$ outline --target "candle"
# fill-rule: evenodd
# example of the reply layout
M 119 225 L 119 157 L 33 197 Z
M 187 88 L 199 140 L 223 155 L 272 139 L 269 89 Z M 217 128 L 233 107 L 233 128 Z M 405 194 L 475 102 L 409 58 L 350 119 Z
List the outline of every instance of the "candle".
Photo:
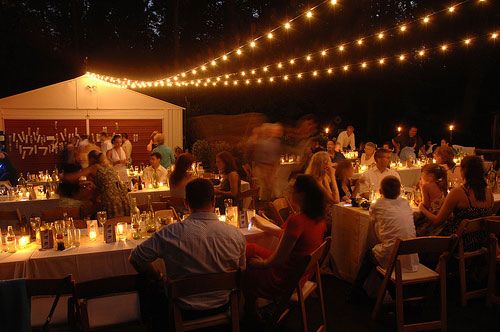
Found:
M 95 241 L 97 237 L 97 234 L 95 229 L 91 229 L 90 231 L 89 229 L 89 237 L 91 241 Z
M 22 249 L 26 248 L 27 244 L 28 246 L 29 241 L 29 237 L 27 236 L 21 236 L 18 243 L 19 244 L 19 248 Z
M 118 240 L 120 240 L 124 241 L 126 238 L 126 232 L 125 234 L 126 228 L 126 224 L 124 223 L 117 223 L 116 228 L 116 233 Z
M 163 183 L 163 182 L 160 182 L 158 183 L 161 188 L 164 184 Z

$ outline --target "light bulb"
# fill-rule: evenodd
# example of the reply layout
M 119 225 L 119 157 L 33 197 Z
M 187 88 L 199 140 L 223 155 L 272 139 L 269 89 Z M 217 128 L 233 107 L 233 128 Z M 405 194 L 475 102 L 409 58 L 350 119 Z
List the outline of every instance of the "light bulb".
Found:
M 214 60 L 212 60 L 211 63 L 212 66 L 216 66 L 216 61 Z
M 349 67 L 348 65 L 344 65 L 343 68 L 344 71 L 348 71 Z
M 381 31 L 378 35 L 378 39 L 383 39 L 384 37 L 384 33 L 382 32 Z
M 226 74 L 225 77 L 227 80 L 229 78 L 229 74 Z
M 194 75 L 198 74 L 197 73 L 197 72 L 194 68 L 192 71 L 193 76 Z
M 367 63 L 365 62 L 364 61 L 361 65 L 362 68 L 366 68 L 367 67 Z
M 323 50 L 321 53 L 322 56 L 326 56 L 327 52 L 326 50 Z
M 238 85 L 238 81 L 236 79 L 234 82 L 233 80 L 233 85 Z
M 306 17 L 308 18 L 312 18 L 313 16 L 313 14 L 311 10 L 309 10 L 308 12 L 307 10 Z
M 228 86 L 226 85 L 228 85 L 228 81 L 224 81 L 224 85 Z
M 345 48 L 344 45 L 340 45 L 338 49 L 339 49 L 340 52 L 343 52 Z
M 206 71 L 206 69 L 207 69 L 205 65 L 202 65 L 201 68 L 202 71 Z
M 425 50 L 420 50 L 418 53 L 419 56 L 423 57 L 425 54 Z
M 363 39 L 358 39 L 357 42 L 358 45 L 362 45 L 363 43 Z
M 400 25 L 400 30 L 401 32 L 405 32 L 407 29 L 406 25 L 402 25 L 401 27 Z
M 332 74 L 333 73 L 333 69 L 331 68 L 330 67 L 327 71 L 328 74 Z
M 499 33 L 495 32 L 491 34 L 491 39 L 497 39 L 498 35 L 498 34 Z
M 217 77 L 216 80 L 219 81 L 222 79 L 219 77 Z
M 284 25 L 284 28 L 288 30 L 289 29 L 291 28 L 291 24 L 288 22 L 287 21 Z
M 469 38 L 468 38 L 464 40 L 464 44 L 467 45 L 469 45 L 471 43 L 471 39 Z
M 250 43 L 250 47 L 253 48 L 257 47 L 256 46 L 256 42 L 255 41 L 251 41 Z
M 311 55 L 307 55 L 306 59 L 307 61 L 311 61 L 312 59 Z
M 223 55 L 222 59 L 225 61 L 229 58 L 228 57 L 227 55 Z
M 241 49 L 237 49 L 236 53 L 238 54 L 236 55 L 241 55 L 242 54 L 242 50 Z
M 317 71 L 313 71 L 313 76 L 318 76 L 318 72 Z
M 274 80 L 274 77 L 270 77 L 269 80 L 271 82 L 275 81 Z
M 247 85 L 250 84 L 250 80 L 247 79 L 245 82 Z
M 448 9 L 449 14 L 450 13 L 453 13 L 455 11 L 455 7 L 454 6 L 450 6 Z
M 294 59 L 290 59 L 289 63 L 292 65 L 295 64 L 295 60 Z
M 338 3 L 337 0 L 331 0 L 330 3 L 332 5 L 336 5 Z
M 301 74 L 303 73 L 299 73 L 298 75 L 297 73 L 297 78 L 301 79 L 303 75 Z
M 384 58 L 380 58 L 382 59 L 378 59 L 380 60 L 378 61 L 380 65 L 383 65 L 385 63 L 385 59 Z
M 186 73 L 182 72 L 184 73 L 181 73 L 181 75 L 182 77 L 186 77 Z
M 256 70 L 251 70 L 251 74 L 254 75 L 256 74 Z
M 282 78 L 284 78 L 284 80 L 288 80 L 288 75 L 286 75 Z
M 269 39 L 273 39 L 274 36 L 272 32 L 270 32 L 267 34 L 267 38 Z
M 425 16 L 427 17 L 424 17 L 422 21 L 423 21 L 424 25 L 425 24 L 429 23 L 430 19 L 429 16 Z
M 241 76 L 245 76 L 246 74 L 245 70 L 244 72 L 243 70 L 241 73 Z
M 268 71 L 268 67 L 263 67 L 263 71 L 266 72 Z
M 444 44 L 440 47 L 441 51 L 445 52 L 443 51 L 446 51 L 448 49 L 448 45 Z
M 260 78 L 256 81 L 259 83 L 263 82 L 262 81 L 262 79 Z
M 406 57 L 404 54 L 402 54 L 399 56 L 399 60 L 401 61 L 404 61 Z

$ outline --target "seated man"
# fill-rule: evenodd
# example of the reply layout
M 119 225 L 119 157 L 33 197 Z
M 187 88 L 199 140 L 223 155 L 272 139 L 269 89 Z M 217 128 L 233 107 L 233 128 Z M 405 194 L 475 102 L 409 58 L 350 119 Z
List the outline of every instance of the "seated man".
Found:
M 374 154 L 377 148 L 376 144 L 372 142 L 367 142 L 365 145 L 364 153 L 362 154 L 360 163 L 363 165 L 370 167 L 376 163 L 375 159 L 374 158 Z
M 144 180 L 149 184 L 153 182 L 154 177 L 156 172 L 157 182 L 167 183 L 168 179 L 168 171 L 161 164 L 161 158 L 162 158 L 161 154 L 157 152 L 150 153 L 150 165 L 144 169 L 143 176 Z
M 400 197 L 401 184 L 398 178 L 391 176 L 387 176 L 381 181 L 380 190 L 381 198 L 371 205 L 370 210 L 370 217 L 375 235 L 376 244 L 366 253 L 365 258 L 359 271 L 353 287 L 353 296 L 358 296 L 362 290 L 364 282 L 373 268 L 379 265 L 386 269 L 389 262 L 394 245 L 397 239 L 407 239 L 416 237 L 416 234 L 413 217 L 413 212 L 407 200 Z M 400 257 L 403 270 L 413 272 L 417 271 L 419 262 L 417 253 L 410 255 L 405 255 Z
M 363 174 L 358 182 L 357 192 L 359 192 L 361 196 L 368 199 L 370 196 L 370 191 L 378 192 L 380 188 L 380 184 L 383 179 L 388 176 L 393 176 L 400 180 L 400 175 L 394 170 L 387 168 L 390 164 L 391 152 L 385 149 L 378 149 L 374 154 L 374 158 L 376 163 L 375 166 L 370 169 Z
M 245 257 L 246 241 L 239 229 L 219 221 L 218 217 L 214 212 L 214 189 L 212 183 L 205 179 L 196 179 L 186 184 L 186 201 L 191 213 L 187 219 L 180 223 L 171 224 L 163 228 L 133 250 L 129 259 L 131 263 L 138 272 L 153 281 L 162 282 L 164 277 L 151 263 L 158 258 L 163 258 L 169 279 L 177 279 L 202 274 L 225 272 L 245 268 Z M 181 299 L 179 305 L 190 314 L 223 309 L 228 302 L 229 297 L 227 292 L 221 291 L 207 294 L 191 296 Z M 166 315 L 166 308 L 153 307 L 156 319 L 163 319 Z

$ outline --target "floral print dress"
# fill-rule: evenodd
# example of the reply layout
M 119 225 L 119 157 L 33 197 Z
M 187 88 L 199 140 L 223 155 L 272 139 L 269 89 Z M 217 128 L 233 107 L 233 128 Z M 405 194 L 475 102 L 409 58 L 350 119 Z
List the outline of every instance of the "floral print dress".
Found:
M 110 218 L 121 216 L 129 215 L 130 209 L 128 194 L 127 189 L 123 183 L 120 180 L 116 172 L 111 167 L 100 167 L 97 171 L 94 178 L 96 199 L 96 204 L 99 210 L 107 211 L 107 217 Z

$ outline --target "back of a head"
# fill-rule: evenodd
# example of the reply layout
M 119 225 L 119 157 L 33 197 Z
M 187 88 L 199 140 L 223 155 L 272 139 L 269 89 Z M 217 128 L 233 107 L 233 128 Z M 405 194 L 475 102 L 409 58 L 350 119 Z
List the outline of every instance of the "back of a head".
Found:
M 237 167 L 235 159 L 229 151 L 223 151 L 217 154 L 218 159 L 219 158 L 223 161 L 224 165 L 224 170 L 222 171 L 226 174 L 228 174 L 234 171 L 237 171 Z
M 444 165 L 445 164 L 450 168 L 455 165 L 454 160 L 453 162 L 454 157 L 454 153 L 452 148 L 448 146 L 439 146 L 435 151 L 434 153 L 440 157 Z
M 353 168 L 351 161 L 347 160 L 343 160 L 337 163 L 336 172 L 336 176 L 341 179 L 343 179 L 344 178 L 346 173 L 349 169 Z
M 186 195 L 186 200 L 188 205 L 193 211 L 201 209 L 208 208 L 212 206 L 214 201 L 214 188 L 212 183 L 206 179 L 198 178 L 191 181 L 187 184 L 185 189 Z
M 441 166 L 437 164 L 427 164 L 422 167 L 422 173 L 425 174 L 429 174 L 433 176 L 438 186 L 445 195 L 447 194 L 448 185 L 447 178 L 447 171 Z
M 380 188 L 383 196 L 388 199 L 395 199 L 400 195 L 401 189 L 401 183 L 399 179 L 397 177 L 393 176 L 386 176 L 381 182 Z
M 95 150 L 91 150 L 88 154 L 88 159 L 89 165 L 99 164 L 100 162 L 101 156 L 103 154 L 99 151 Z
M 476 200 L 481 201 L 486 201 L 486 191 L 487 183 L 486 183 L 484 167 L 483 162 L 481 158 L 477 156 L 467 156 L 462 159 L 460 166 L 463 173 L 464 178 L 465 186 L 473 191 L 475 196 Z
M 187 172 L 191 167 L 194 161 L 194 160 L 193 156 L 189 153 L 183 153 L 178 156 L 178 157 L 175 163 L 174 171 L 172 173 L 170 177 L 170 180 L 171 184 L 175 185 L 181 181 L 187 173 Z
M 296 179 L 294 186 L 294 191 L 299 194 L 302 194 L 303 199 L 302 201 L 302 205 L 300 208 L 301 212 L 307 216 L 312 219 L 318 220 L 324 216 L 326 201 L 324 193 L 319 186 L 316 180 L 312 176 L 308 175 L 299 175 Z

